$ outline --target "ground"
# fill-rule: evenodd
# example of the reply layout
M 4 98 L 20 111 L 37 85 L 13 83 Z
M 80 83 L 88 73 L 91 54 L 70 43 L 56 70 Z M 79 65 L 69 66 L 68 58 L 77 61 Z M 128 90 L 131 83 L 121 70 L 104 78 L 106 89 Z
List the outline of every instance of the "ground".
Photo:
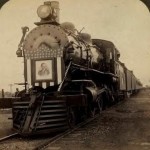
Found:
M 1 109 L 0 112 L 0 138 L 1 138 L 12 133 L 13 133 L 12 128 L 12 120 L 9 118 L 12 118 L 11 111 L 11 109 Z

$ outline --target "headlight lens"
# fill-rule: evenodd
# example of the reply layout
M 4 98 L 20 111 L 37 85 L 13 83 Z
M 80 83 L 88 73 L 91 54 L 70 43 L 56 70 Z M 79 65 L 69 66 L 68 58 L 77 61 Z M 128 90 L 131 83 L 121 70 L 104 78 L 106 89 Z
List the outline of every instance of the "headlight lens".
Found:
M 52 13 L 52 9 L 48 6 L 46 5 L 42 5 L 38 7 L 40 8 L 37 9 L 37 13 L 40 18 L 42 19 L 46 19 L 48 17 L 50 17 L 48 16 Z

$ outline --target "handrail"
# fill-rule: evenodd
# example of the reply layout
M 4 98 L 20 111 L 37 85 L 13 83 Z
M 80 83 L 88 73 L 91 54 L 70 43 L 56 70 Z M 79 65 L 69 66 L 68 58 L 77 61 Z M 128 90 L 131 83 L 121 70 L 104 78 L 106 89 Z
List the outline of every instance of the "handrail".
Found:
M 41 112 L 44 101 L 45 97 L 45 95 L 43 95 L 41 104 L 39 110 L 36 122 L 35 129 L 35 131 L 38 124 L 39 117 Z
M 65 73 L 65 75 L 62 82 L 60 84 L 57 91 L 60 92 L 61 89 L 63 84 L 66 79 L 68 73 L 71 65 L 72 65 L 72 62 L 70 62 Z

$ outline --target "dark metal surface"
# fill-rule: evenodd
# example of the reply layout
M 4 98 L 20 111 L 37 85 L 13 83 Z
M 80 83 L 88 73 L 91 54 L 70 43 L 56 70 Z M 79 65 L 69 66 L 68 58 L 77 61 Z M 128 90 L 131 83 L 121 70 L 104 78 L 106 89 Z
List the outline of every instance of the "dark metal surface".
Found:
M 29 135 L 43 133 L 47 132 L 48 133 L 54 132 L 61 129 L 63 130 L 67 128 L 68 128 L 67 121 L 67 110 L 66 103 L 64 98 L 48 97 L 47 98 L 43 97 L 44 98 L 40 97 L 40 98 L 33 96 L 35 97 L 31 97 L 31 99 L 34 99 L 27 102 L 15 102 L 13 105 L 13 124 L 14 128 L 20 132 L 20 134 L 25 135 Z M 34 101 L 33 103 L 31 102 Z

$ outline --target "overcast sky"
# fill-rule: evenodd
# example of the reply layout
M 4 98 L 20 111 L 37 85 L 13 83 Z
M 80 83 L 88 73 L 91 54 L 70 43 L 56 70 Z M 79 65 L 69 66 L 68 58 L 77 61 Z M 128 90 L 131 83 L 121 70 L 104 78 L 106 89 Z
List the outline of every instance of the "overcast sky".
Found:
M 141 1 L 137 0 L 72 0 L 60 0 L 60 22 L 73 22 L 78 30 L 85 28 L 83 32 L 87 32 L 92 35 L 93 38 L 99 38 L 112 41 L 116 46 L 119 50 L 121 54 L 121 61 L 124 62 L 129 69 L 134 71 L 135 76 L 141 80 L 145 84 L 150 84 L 150 14 L 147 8 Z M 17 47 L 22 35 L 21 30 L 21 26 L 29 26 L 30 30 L 36 26 L 32 23 L 39 21 L 36 12 L 38 6 L 43 4 L 44 0 L 12 0 L 4 5 L 0 11 L 0 77 L 0 89 L 4 88 L 5 89 L 9 90 L 9 84 L 13 84 L 17 82 L 23 82 L 23 58 L 17 58 L 16 53 Z

